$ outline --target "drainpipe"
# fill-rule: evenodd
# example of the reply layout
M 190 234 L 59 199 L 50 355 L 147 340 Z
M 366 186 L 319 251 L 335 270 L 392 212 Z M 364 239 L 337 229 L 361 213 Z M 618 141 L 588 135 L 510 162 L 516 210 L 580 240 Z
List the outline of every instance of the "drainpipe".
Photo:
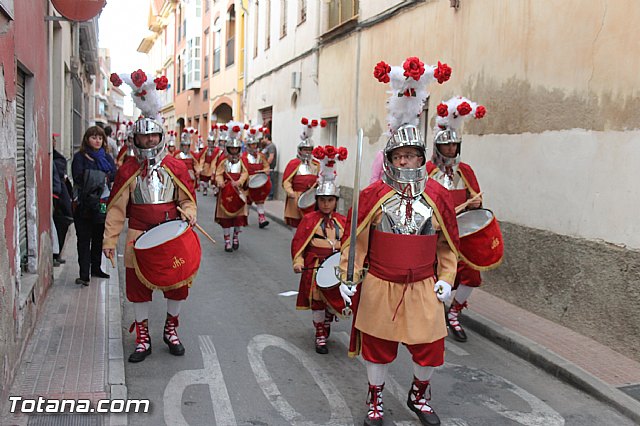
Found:
M 247 101 L 247 93 L 248 63 L 247 47 L 248 41 L 248 20 L 249 14 L 247 10 L 244 5 L 244 0 L 240 0 L 241 8 L 244 14 L 244 22 L 243 27 L 244 34 L 243 63 L 243 87 L 242 104 L 241 109 L 246 120 L 247 117 L 246 105 Z M 250 0 L 246 3 L 251 4 Z

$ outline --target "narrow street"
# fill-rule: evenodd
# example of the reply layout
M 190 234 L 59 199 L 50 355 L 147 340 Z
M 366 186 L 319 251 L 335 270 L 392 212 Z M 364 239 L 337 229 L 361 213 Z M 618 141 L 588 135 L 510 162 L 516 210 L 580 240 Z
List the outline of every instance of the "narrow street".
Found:
M 252 211 L 249 226 L 241 235 L 240 250 L 226 254 L 219 242 L 216 247 L 201 237 L 203 253 L 201 268 L 188 300 L 183 307 L 179 332 L 188 352 L 184 357 L 172 357 L 161 339 L 166 304 L 156 292 L 150 319 L 153 354 L 140 364 L 125 363 L 129 398 L 149 398 L 152 402 L 151 414 L 129 414 L 129 425 L 181 424 L 254 425 L 342 425 L 361 424 L 364 415 L 367 386 L 366 372 L 360 360 L 346 357 L 350 321 L 340 322 L 332 328 L 328 355 L 318 355 L 314 351 L 310 312 L 295 311 L 295 296 L 286 297 L 278 294 L 297 289 L 297 276 L 291 271 L 289 249 L 292 231 L 272 221 L 268 229 L 258 229 L 256 215 Z M 470 333 L 470 340 L 463 345 L 448 339 L 445 366 L 436 372 L 433 379 L 433 405 L 445 425 L 629 425 L 634 424 L 606 405 L 554 378 L 476 334 Z M 398 360 L 391 367 L 384 394 L 386 424 L 417 425 L 418 421 L 405 405 L 412 369 L 407 350 L 400 348 Z M 222 240 L 221 228 L 211 221 L 215 198 L 199 196 L 199 222 L 218 242 Z M 134 335 L 124 332 L 125 357 L 134 347 Z M 131 304 L 125 304 L 123 330 L 133 321 Z

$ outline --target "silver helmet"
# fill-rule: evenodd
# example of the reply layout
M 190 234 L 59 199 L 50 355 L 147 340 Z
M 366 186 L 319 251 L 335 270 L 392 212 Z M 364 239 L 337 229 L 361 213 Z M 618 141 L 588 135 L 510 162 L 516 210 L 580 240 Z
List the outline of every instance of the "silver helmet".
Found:
M 237 163 L 240 158 L 240 153 L 242 146 L 241 140 L 238 138 L 230 137 L 225 143 L 225 153 L 229 159 L 230 163 Z M 228 150 L 231 148 L 238 148 L 238 153 L 233 154 Z
M 138 161 L 141 162 L 154 160 L 159 163 L 166 154 L 165 138 L 163 136 L 164 133 L 161 124 L 150 118 L 139 118 L 134 124 L 133 129 L 134 141 L 133 150 Z M 137 135 L 146 135 L 149 134 L 160 134 L 160 142 L 151 148 L 144 148 L 138 145 Z
M 310 161 L 312 158 L 312 153 L 310 152 L 306 153 L 301 150 L 304 148 L 309 148 L 313 151 L 314 146 L 313 142 L 311 138 L 307 138 L 302 140 L 298 143 L 297 150 L 297 158 L 301 160 L 302 161 Z
M 383 181 L 404 196 L 412 198 L 417 196 L 423 192 L 428 178 L 426 170 L 426 163 L 424 159 L 425 153 L 425 144 L 423 139 L 417 126 L 410 124 L 404 124 L 396 130 L 388 141 L 384 150 L 383 168 L 384 174 L 382 178 Z M 416 148 L 423 160 L 421 165 L 416 168 L 403 168 L 394 166 L 391 159 L 392 153 L 395 149 L 406 147 Z
M 324 181 L 319 184 L 316 190 L 316 197 L 321 196 L 334 196 L 339 198 L 339 187 L 336 186 L 335 181 Z
M 461 146 L 462 138 L 459 136 L 457 131 L 453 129 L 438 129 L 434 138 L 434 146 L 432 156 L 432 162 L 439 168 L 457 166 L 460 162 Z M 448 157 L 442 154 L 438 145 L 449 144 L 453 143 L 457 144 L 456 151 L 456 155 L 453 157 Z

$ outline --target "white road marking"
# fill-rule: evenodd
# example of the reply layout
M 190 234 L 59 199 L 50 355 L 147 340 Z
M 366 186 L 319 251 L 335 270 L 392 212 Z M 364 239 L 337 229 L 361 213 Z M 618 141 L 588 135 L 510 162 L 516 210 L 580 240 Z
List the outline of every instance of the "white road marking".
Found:
M 328 401 L 331 412 L 331 417 L 327 425 L 337 426 L 342 425 L 353 425 L 353 418 L 344 398 L 340 392 L 320 366 L 296 346 L 277 336 L 263 334 L 255 336 L 248 345 L 248 356 L 250 364 L 258 383 L 266 398 L 278 412 L 291 425 L 310 426 L 316 424 L 306 420 L 284 399 L 264 362 L 262 355 L 265 348 L 272 346 L 286 351 L 292 355 L 305 367 L 321 390 Z
M 463 349 L 459 346 L 445 339 L 445 349 L 450 351 L 456 355 L 459 356 L 468 356 L 469 354 L 467 351 Z
M 237 424 L 216 351 L 210 336 L 199 336 L 200 348 L 203 358 L 203 369 L 178 371 L 169 381 L 165 389 L 163 400 L 164 410 L 164 417 L 166 424 L 172 425 L 187 426 L 188 424 L 182 413 L 182 395 L 187 386 L 199 384 L 208 385 L 217 425 L 230 425 Z
M 277 295 L 287 297 L 297 295 L 298 293 L 298 291 L 288 291 L 280 293 Z

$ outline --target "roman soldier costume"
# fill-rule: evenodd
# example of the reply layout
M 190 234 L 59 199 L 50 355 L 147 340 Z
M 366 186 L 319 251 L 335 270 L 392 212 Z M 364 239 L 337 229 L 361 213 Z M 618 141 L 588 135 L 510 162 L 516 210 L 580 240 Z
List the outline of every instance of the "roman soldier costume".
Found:
M 140 272 L 145 265 L 139 265 L 134 252 L 134 243 L 138 237 L 159 223 L 181 218 L 194 222 L 197 211 L 195 194 L 192 181 L 184 164 L 167 154 L 166 144 L 158 111 L 154 110 L 156 91 L 163 87 L 161 77 L 148 83 L 143 71 L 139 70 L 130 75 L 124 74 L 118 76 L 133 88 L 133 99 L 144 115 L 133 125 L 135 161 L 126 161 L 118 171 L 107 207 L 103 247 L 106 257 L 113 256 L 121 232 L 128 217 L 128 228 L 124 258 L 126 270 L 126 294 L 129 301 L 134 303 L 135 321 L 129 331 L 136 331 L 136 348 L 129 358 L 130 363 L 143 361 L 152 351 L 148 325 L 148 314 L 153 289 L 160 289 L 167 300 L 167 313 L 164 330 L 164 341 L 173 355 L 184 355 L 185 349 L 177 335 L 178 319 L 182 302 L 186 299 L 195 274 L 168 287 L 162 287 L 146 278 Z M 138 94 L 145 91 L 145 98 Z M 155 137 L 159 141 L 153 144 Z M 179 207 L 184 213 L 178 212 Z M 143 146 L 142 139 L 146 141 Z
M 314 148 L 314 157 L 319 161 L 321 168 L 320 178 L 316 193 L 316 205 L 314 211 L 305 215 L 297 228 L 291 244 L 291 252 L 294 271 L 301 273 L 296 309 L 301 310 L 312 309 L 312 317 L 315 330 L 315 349 L 317 353 L 328 354 L 327 341 L 330 334 L 330 326 L 336 315 L 342 313 L 333 308 L 316 284 L 316 272 L 318 268 L 327 257 L 339 252 L 341 245 L 341 238 L 344 234 L 346 218 L 335 211 L 335 207 L 327 212 L 323 212 L 318 204 L 323 199 L 332 199 L 335 205 L 339 197 L 339 189 L 335 183 L 336 176 L 335 167 L 336 161 L 344 161 L 347 156 L 347 150 L 343 147 L 337 149 L 333 146 L 319 147 Z M 326 150 L 330 151 L 328 156 Z
M 382 83 L 391 82 L 391 96 L 388 100 L 390 137 L 384 149 L 383 177 L 360 192 L 356 235 L 350 235 L 350 220 L 346 227 L 348 234 L 343 241 L 340 269 L 346 278 L 350 246 L 355 243 L 355 278 L 350 282 L 345 278 L 340 288 L 345 302 L 352 302 L 353 320 L 350 348 L 350 356 L 361 354 L 366 363 L 369 384 L 365 425 L 381 425 L 383 421 L 382 393 L 389 364 L 395 359 L 399 343 L 404 344 L 412 355 L 414 378 L 408 393 L 407 405 L 416 414 L 423 425 L 441 424 L 430 404 L 430 378 L 434 368 L 444 363 L 444 339 L 447 333 L 443 303 L 450 292 L 456 273 L 458 234 L 454 209 L 447 191 L 427 176 L 425 164 L 425 144 L 418 128 L 418 118 L 427 95 L 426 84 L 437 79 L 441 83 L 447 80 L 451 70 L 446 64 L 424 65 L 416 56 L 407 59 L 402 67 L 392 67 L 383 62 L 377 64 L 374 74 Z
M 224 156 L 220 161 L 216 170 L 215 180 L 219 190 L 216 206 L 215 221 L 223 227 L 225 246 L 225 251 L 230 252 L 239 249 L 239 236 L 242 227 L 247 226 L 247 210 L 246 197 L 242 189 L 249 176 L 248 170 L 240 159 L 242 123 L 229 122 Z M 233 239 L 231 239 L 231 231 L 233 227 Z
M 427 163 L 427 170 L 430 177 L 438 182 L 449 191 L 453 199 L 454 204 L 461 212 L 472 208 L 476 209 L 482 207 L 482 194 L 475 173 L 469 164 L 460 161 L 462 139 L 460 129 L 462 122 L 472 117 L 479 119 L 485 116 L 486 111 L 485 107 L 463 97 L 455 97 L 438 105 L 433 152 L 431 161 Z M 458 341 L 463 342 L 467 340 L 466 334 L 460 323 L 459 315 L 467 305 L 467 300 L 475 287 L 480 287 L 482 280 L 480 270 L 468 264 L 463 259 L 458 262 L 456 279 L 454 287 L 455 295 L 447 314 L 447 322 L 454 338 Z M 441 151 L 443 146 L 454 143 L 456 149 L 454 156 L 447 156 Z M 474 197 L 479 200 L 474 206 L 465 208 L 463 204 Z
M 201 183 L 203 187 L 203 195 L 207 196 L 209 185 L 213 183 L 214 194 L 217 193 L 217 187 L 215 186 L 215 182 L 211 182 L 218 164 L 219 158 L 221 157 L 223 150 L 216 146 L 216 140 L 218 133 L 218 124 L 213 124 L 207 138 L 207 148 L 204 154 L 202 171 L 200 175 Z
M 194 187 L 196 182 L 197 177 L 196 166 L 196 161 L 191 153 L 192 138 L 197 136 L 197 130 L 192 127 L 186 127 L 181 134 L 180 145 L 180 150 L 174 156 L 178 159 L 184 162 L 188 170 L 189 174 L 194 182 Z
M 122 166 L 127 159 L 135 157 L 133 142 L 133 121 L 123 122 L 126 126 L 126 137 L 125 142 L 118 152 L 116 159 L 116 163 L 118 167 Z
M 249 179 L 245 185 L 245 189 L 248 196 L 247 201 L 249 205 L 255 202 L 258 213 L 259 228 L 267 227 L 269 223 L 266 218 L 264 204 L 268 196 L 272 184 L 269 177 L 270 167 L 266 157 L 258 148 L 258 144 L 262 137 L 263 131 L 263 127 L 254 127 L 249 129 L 246 141 L 246 151 L 242 154 L 241 158 L 249 173 Z M 249 185 L 253 176 L 264 178 L 264 184 L 259 187 L 254 187 Z
M 317 161 L 313 159 L 311 152 L 314 146 L 313 142 L 311 138 L 314 128 L 319 125 L 319 121 L 303 118 L 301 120 L 303 128 L 297 148 L 297 157 L 289 161 L 283 174 L 282 186 L 287 195 L 284 214 L 285 222 L 290 226 L 297 227 L 305 212 L 297 206 L 300 195 L 316 186 L 319 169 L 319 165 Z

